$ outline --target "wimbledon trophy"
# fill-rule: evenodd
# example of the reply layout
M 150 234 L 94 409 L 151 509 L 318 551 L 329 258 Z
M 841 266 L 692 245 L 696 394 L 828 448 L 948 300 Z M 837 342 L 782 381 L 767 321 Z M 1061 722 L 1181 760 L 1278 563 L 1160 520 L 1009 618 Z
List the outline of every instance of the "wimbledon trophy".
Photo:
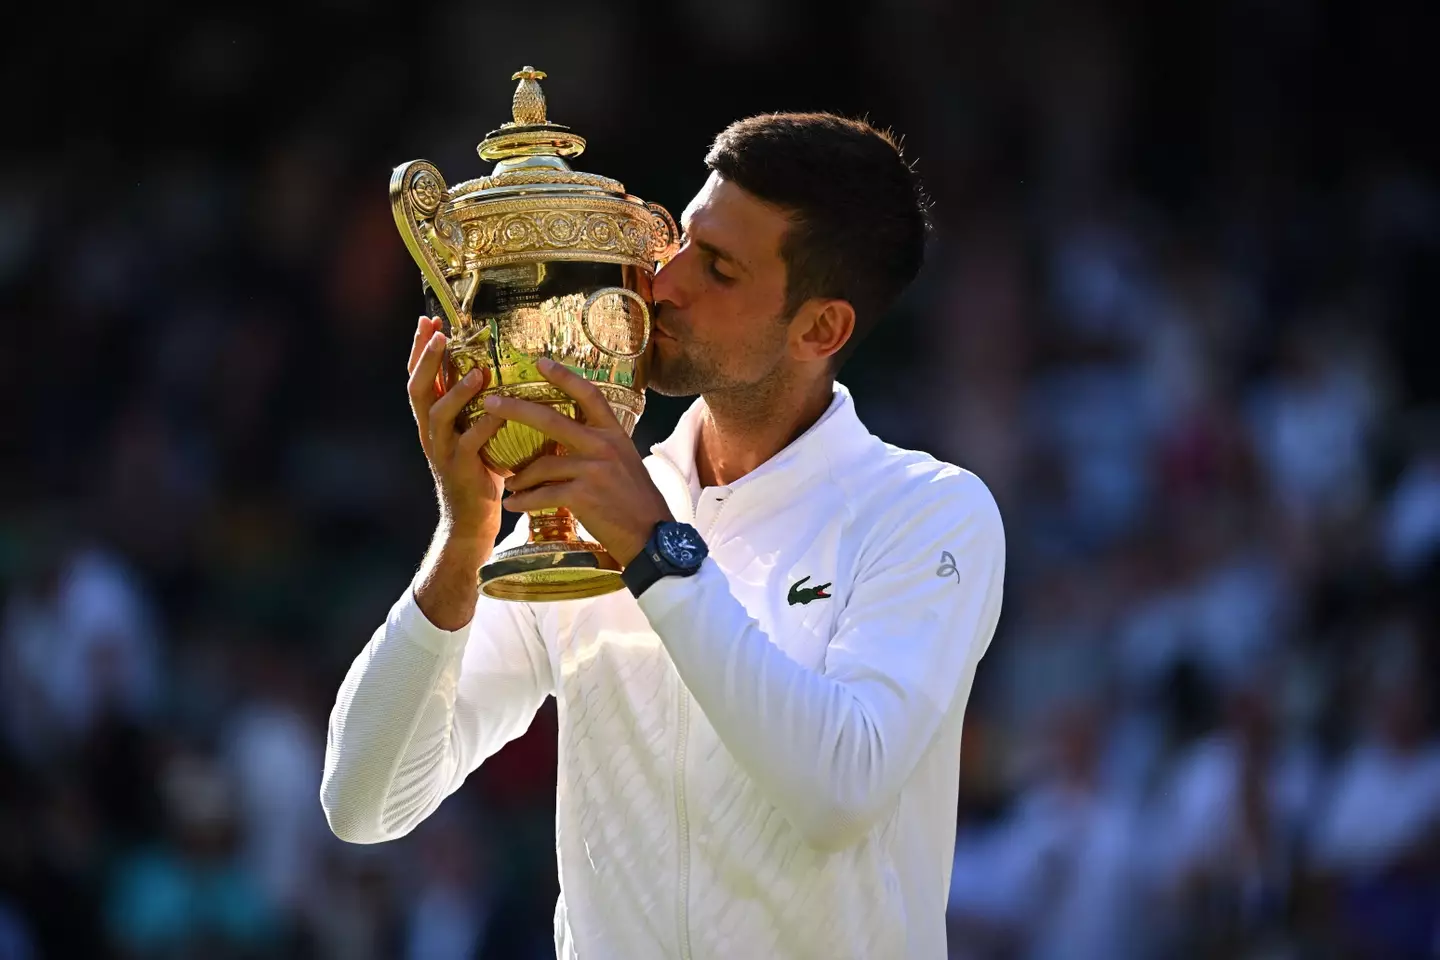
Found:
M 443 318 L 448 341 L 442 376 L 447 388 L 475 367 L 487 371 L 486 385 L 461 414 L 466 427 L 483 415 L 483 399 L 492 392 L 547 404 L 569 417 L 582 416 L 572 400 L 540 375 L 534 363 L 543 356 L 560 362 L 596 385 L 628 434 L 643 411 L 651 324 L 651 287 L 654 271 L 678 249 L 678 229 L 666 209 L 631 195 L 615 180 L 573 170 L 565 160 L 581 154 L 586 142 L 566 127 L 549 122 L 539 81 L 547 75 L 528 66 L 514 74 L 513 120 L 487 135 L 477 148 L 482 160 L 498 161 L 491 174 L 448 187 L 437 167 L 421 159 L 397 167 L 390 181 L 391 208 L 404 242 L 421 270 L 430 315 Z M 568 509 L 532 510 L 528 543 L 496 554 L 480 571 L 480 588 L 487 596 L 518 601 L 553 601 L 596 596 L 621 588 L 620 564 L 599 545 L 580 538 Z M 558 444 L 529 426 L 510 421 L 483 448 L 484 461 L 501 473 L 517 471 L 542 455 L 564 453 Z

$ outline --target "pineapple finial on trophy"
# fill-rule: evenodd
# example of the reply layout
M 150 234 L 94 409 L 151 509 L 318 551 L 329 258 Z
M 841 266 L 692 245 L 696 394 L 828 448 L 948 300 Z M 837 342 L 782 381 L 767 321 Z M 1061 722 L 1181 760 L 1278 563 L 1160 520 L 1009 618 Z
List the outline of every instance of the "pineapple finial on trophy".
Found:
M 513 95 L 512 102 L 513 121 L 515 125 L 527 126 L 546 124 L 546 106 L 544 94 L 538 81 L 547 77 L 545 72 L 536 70 L 531 66 L 527 65 L 513 74 L 511 79 L 520 81 Z
M 519 81 L 512 97 L 512 118 L 490 132 L 477 148 L 482 159 L 503 164 L 495 169 L 497 174 L 507 172 L 506 162 L 534 164 L 526 158 L 543 158 L 539 164 L 569 170 L 561 158 L 577 157 L 585 150 L 585 140 L 572 132 L 570 127 L 547 120 L 546 98 L 538 81 L 547 77 L 546 73 L 528 65 L 513 74 L 511 79 Z

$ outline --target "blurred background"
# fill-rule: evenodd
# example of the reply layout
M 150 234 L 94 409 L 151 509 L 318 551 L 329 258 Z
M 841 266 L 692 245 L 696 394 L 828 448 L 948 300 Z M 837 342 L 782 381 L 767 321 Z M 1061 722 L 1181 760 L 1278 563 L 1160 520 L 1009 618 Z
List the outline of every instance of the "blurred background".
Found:
M 367 849 L 330 836 L 317 801 L 326 717 L 342 675 L 415 570 L 435 521 L 434 497 L 405 399 L 403 366 L 421 303 L 418 279 L 387 209 L 390 169 L 417 156 L 436 161 L 452 182 L 486 173 L 473 145 L 508 116 L 514 69 L 544 68 L 551 117 L 590 139 L 578 165 L 678 212 L 702 183 L 708 141 L 732 119 L 775 110 L 830 109 L 896 128 L 934 197 L 939 231 L 921 281 L 843 376 L 873 431 L 975 470 L 997 495 L 1010 539 L 1006 607 L 968 712 L 950 918 L 954 958 L 1435 957 L 1440 939 L 1440 747 L 1434 710 L 1440 557 L 1440 380 L 1431 343 L 1440 273 L 1440 196 L 1433 136 L 1439 7 L 1353 0 L 1244 0 L 1159 4 L 1128 0 L 895 0 L 390 5 L 354 0 L 276 8 L 141 1 L 90 10 L 48 4 L 0 40 L 7 145 L 0 155 L 0 452 L 0 958 L 539 958 L 552 956 L 554 705 L 407 839 Z M 635 435 L 642 448 L 666 435 L 686 403 L 654 398 Z

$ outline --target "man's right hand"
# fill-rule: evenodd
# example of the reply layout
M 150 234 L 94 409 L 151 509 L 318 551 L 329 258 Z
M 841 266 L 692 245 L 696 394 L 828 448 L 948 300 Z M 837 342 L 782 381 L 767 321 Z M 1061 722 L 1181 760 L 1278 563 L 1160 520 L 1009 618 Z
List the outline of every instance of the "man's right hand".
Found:
M 464 405 L 485 387 L 486 370 L 477 368 L 446 392 L 441 390 L 437 376 L 444 357 L 445 339 L 439 318 L 420 317 L 418 323 L 408 364 L 408 391 L 421 442 L 436 484 L 441 517 L 434 538 L 413 584 L 415 598 L 422 612 L 435 626 L 448 631 L 458 630 L 472 620 L 478 598 L 477 571 L 489 558 L 502 518 L 503 477 L 486 466 L 479 452 L 506 421 L 486 415 L 462 432 L 455 425 Z
M 438 377 L 447 340 L 439 319 L 420 316 L 408 364 L 408 392 L 421 443 L 437 487 L 442 522 L 452 536 L 492 541 L 500 528 L 503 477 L 486 466 L 479 452 L 505 422 L 486 415 L 461 433 L 456 422 L 464 406 L 487 385 L 488 370 L 478 367 L 442 395 Z

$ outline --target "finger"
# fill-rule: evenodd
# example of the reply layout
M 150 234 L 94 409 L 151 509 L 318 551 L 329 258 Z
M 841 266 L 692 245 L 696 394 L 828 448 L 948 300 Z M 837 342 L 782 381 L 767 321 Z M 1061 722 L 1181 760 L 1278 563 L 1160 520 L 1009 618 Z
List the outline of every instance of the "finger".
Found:
M 540 484 L 573 479 L 577 477 L 585 461 L 573 456 L 562 456 L 548 455 L 539 458 L 506 480 L 505 486 L 510 490 L 523 491 Z
M 548 508 L 571 506 L 578 489 L 576 482 L 570 481 L 538 486 L 525 491 L 512 493 L 502 501 L 502 507 L 517 512 Z
M 434 327 L 429 318 L 422 315 L 419 320 L 412 343 L 412 347 L 407 362 L 407 375 L 413 373 L 428 340 L 434 331 Z
M 487 377 L 485 368 L 474 368 L 431 406 L 428 417 L 431 440 L 436 444 L 437 453 L 441 453 L 443 440 L 443 451 L 448 451 L 450 443 L 457 434 L 456 419 L 469 401 L 484 388 Z
M 475 456 L 487 442 L 494 437 L 505 424 L 505 419 L 484 415 L 467 428 L 461 435 L 456 445 L 457 455 L 462 456 Z
M 549 405 L 494 394 L 486 398 L 485 405 L 486 411 L 495 416 L 529 425 L 554 440 L 574 451 L 583 452 L 596 448 L 591 429 L 560 413 Z
M 542 358 L 537 361 L 537 370 L 550 382 L 558 387 L 576 401 L 584 415 L 585 423 L 604 428 L 620 426 L 608 402 L 595 385 L 564 365 L 549 358 Z
M 412 410 L 418 426 L 423 447 L 429 452 L 429 441 L 428 420 L 430 411 L 437 398 L 432 386 L 442 358 L 445 340 L 444 335 L 437 332 L 430 336 L 408 381 L 408 389 Z

